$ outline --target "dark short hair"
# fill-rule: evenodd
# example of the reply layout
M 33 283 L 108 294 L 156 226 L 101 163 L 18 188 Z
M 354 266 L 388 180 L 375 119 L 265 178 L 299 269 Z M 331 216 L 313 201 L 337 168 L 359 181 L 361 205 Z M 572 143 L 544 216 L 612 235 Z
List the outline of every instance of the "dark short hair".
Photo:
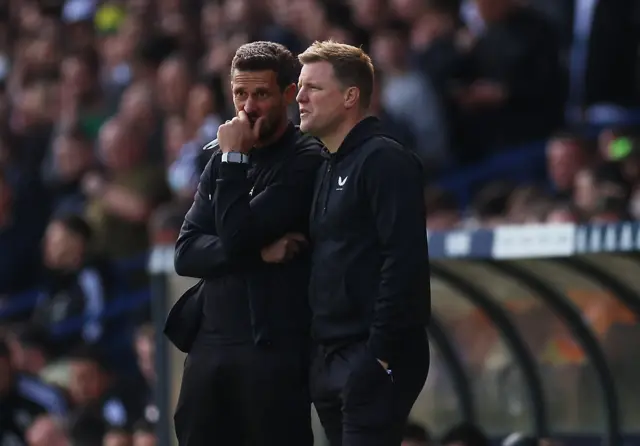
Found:
M 87 243 L 92 239 L 93 232 L 90 226 L 82 216 L 75 214 L 66 214 L 55 217 L 52 221 L 57 222 L 63 225 L 65 229 L 83 238 Z
M 395 37 L 399 39 L 404 42 L 409 41 L 411 33 L 411 28 L 405 23 L 401 21 L 397 20 L 391 20 L 384 24 L 379 31 L 380 35 L 387 36 Z
M 87 68 L 91 76 L 95 77 L 99 76 L 101 67 L 100 57 L 96 49 L 90 47 L 88 48 L 84 48 L 70 53 L 67 57 L 68 58 L 76 59 Z
M 15 338 L 20 345 L 26 348 L 35 348 L 41 351 L 44 356 L 48 358 L 53 357 L 53 344 L 48 332 L 45 328 L 34 325 L 27 325 L 18 329 L 14 332 Z
M 297 82 L 297 78 L 299 74 L 299 65 L 296 59 L 291 52 L 284 46 L 275 42 L 263 41 L 257 41 L 242 45 L 237 50 L 231 64 L 231 75 L 233 76 L 234 71 L 258 71 L 269 70 L 276 73 L 278 86 L 283 90 L 288 86 Z
M 301 54 L 297 57 L 302 64 L 308 64 L 320 62 L 328 62 L 333 68 L 335 77 L 345 88 L 355 86 L 360 90 L 360 98 L 361 106 L 366 109 L 370 107 L 374 84 L 374 68 L 370 57 L 360 48 L 330 40 L 326 41 L 316 41 Z
M 92 363 L 99 367 L 104 372 L 109 372 L 111 368 L 103 352 L 97 349 L 96 347 L 83 344 L 76 347 L 66 356 L 71 361 L 85 362 Z

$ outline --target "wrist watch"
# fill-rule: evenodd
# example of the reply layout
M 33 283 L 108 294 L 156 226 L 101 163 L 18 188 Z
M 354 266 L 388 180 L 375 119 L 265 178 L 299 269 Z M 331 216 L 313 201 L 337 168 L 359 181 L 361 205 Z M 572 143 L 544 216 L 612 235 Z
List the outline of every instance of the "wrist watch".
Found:
M 249 164 L 249 157 L 245 154 L 238 152 L 227 152 L 222 154 L 221 162 L 226 163 Z

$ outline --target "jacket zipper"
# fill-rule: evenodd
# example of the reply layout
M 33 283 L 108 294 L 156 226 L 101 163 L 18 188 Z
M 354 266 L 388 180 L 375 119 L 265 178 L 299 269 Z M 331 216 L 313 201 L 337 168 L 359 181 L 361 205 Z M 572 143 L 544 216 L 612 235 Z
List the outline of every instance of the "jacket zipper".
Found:
M 324 186 L 323 184 L 324 192 L 323 207 L 322 213 L 323 217 L 326 214 L 328 205 L 330 192 L 332 181 L 332 168 L 334 163 L 333 158 L 329 162 L 327 168 L 326 173 L 323 179 L 323 183 L 325 179 L 329 179 Z

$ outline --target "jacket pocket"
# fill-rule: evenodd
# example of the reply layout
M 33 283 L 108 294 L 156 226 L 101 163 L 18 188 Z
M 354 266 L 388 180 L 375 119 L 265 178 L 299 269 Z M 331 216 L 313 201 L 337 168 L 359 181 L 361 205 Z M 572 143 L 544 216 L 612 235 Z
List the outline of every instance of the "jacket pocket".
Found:
M 393 379 L 377 360 L 367 346 L 363 343 L 362 350 L 353 364 L 344 389 L 344 413 L 353 419 L 363 418 L 377 424 L 387 422 L 393 411 L 393 398 L 394 386 Z
M 201 295 L 203 291 L 204 279 L 201 279 L 181 296 L 171 309 L 167 317 L 163 331 L 166 337 L 181 351 L 188 354 L 199 331 L 202 319 L 202 310 L 203 300 Z

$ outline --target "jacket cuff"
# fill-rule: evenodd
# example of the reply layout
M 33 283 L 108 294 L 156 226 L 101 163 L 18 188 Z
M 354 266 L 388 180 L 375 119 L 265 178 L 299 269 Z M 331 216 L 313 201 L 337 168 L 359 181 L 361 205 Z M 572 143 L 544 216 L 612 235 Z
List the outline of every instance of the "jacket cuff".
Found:
M 375 332 L 370 335 L 368 343 L 369 348 L 375 357 L 377 359 L 386 362 L 390 364 L 393 353 L 393 342 L 386 336 L 378 332 L 378 333 Z
M 223 163 L 221 162 L 219 166 L 218 173 L 218 179 L 227 180 L 246 180 L 249 166 L 243 163 L 229 163 L 227 162 Z

